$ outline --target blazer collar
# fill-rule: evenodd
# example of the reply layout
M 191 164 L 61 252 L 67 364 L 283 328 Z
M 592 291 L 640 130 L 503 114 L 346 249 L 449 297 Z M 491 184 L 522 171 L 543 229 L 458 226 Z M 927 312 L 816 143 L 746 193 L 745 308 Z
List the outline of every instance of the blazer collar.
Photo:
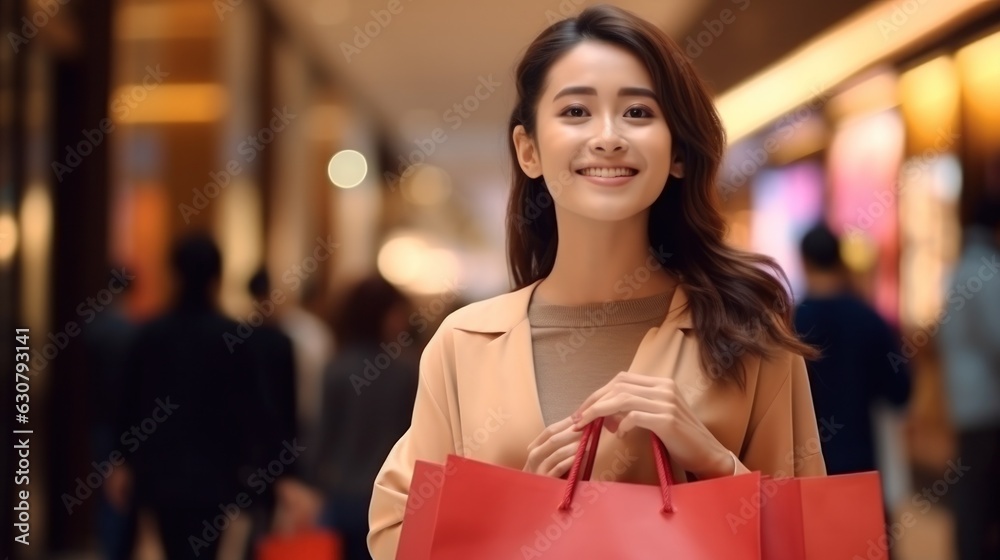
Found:
M 518 324 L 527 320 L 527 311 L 532 294 L 541 280 L 537 280 L 524 288 L 471 304 L 453 315 L 452 319 L 454 328 L 470 332 L 485 333 L 508 333 Z M 684 330 L 694 329 L 685 290 L 679 283 L 672 297 L 668 312 L 660 328 L 671 326 Z

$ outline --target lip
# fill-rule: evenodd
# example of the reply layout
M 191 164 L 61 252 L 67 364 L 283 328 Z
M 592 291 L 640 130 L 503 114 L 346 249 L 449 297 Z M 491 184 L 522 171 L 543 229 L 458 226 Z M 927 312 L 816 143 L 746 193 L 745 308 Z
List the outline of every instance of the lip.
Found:
M 619 186 L 624 185 L 638 176 L 639 172 L 638 171 L 633 175 L 613 177 L 603 177 L 587 175 L 579 173 L 579 169 L 575 174 L 595 184 L 603 186 Z

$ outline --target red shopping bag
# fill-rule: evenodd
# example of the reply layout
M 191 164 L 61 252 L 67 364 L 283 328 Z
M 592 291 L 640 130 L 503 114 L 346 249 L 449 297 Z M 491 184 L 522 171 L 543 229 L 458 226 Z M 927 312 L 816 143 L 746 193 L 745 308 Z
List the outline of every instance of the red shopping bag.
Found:
M 819 477 L 767 479 L 762 482 L 761 523 L 763 555 L 764 560 L 837 560 L 859 558 L 867 560 L 886 560 L 888 556 L 881 486 L 877 471 L 853 474 Z
M 744 500 L 750 500 L 760 492 L 760 473 L 675 485 L 671 477 L 667 452 L 658 438 L 652 436 L 660 486 L 589 480 L 603 422 L 600 418 L 586 428 L 567 481 L 449 455 L 443 469 L 429 554 L 421 557 L 401 548 L 419 540 L 406 533 L 428 521 L 407 522 L 422 515 L 418 509 L 402 526 L 400 558 L 446 560 L 500 560 L 542 558 L 549 560 L 578 560 L 584 558 L 628 560 L 647 560 L 655 558 L 682 558 L 686 560 L 760 560 L 760 516 L 752 516 L 739 531 L 734 530 L 727 516 L 736 515 Z
M 441 489 L 446 479 L 445 466 L 417 460 L 411 482 L 399 542 L 397 548 L 396 560 L 429 560 Z
M 327 531 L 319 530 L 291 535 L 272 535 L 265 537 L 258 542 L 256 560 L 340 560 L 342 556 L 342 544 L 338 535 Z

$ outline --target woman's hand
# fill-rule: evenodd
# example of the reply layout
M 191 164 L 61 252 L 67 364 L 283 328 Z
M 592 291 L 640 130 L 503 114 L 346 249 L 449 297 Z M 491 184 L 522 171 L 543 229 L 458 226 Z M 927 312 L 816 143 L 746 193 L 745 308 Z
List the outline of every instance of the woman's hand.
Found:
M 685 470 L 702 479 L 731 475 L 735 471 L 734 458 L 696 416 L 683 398 L 672 379 L 655 377 L 626 372 L 621 372 L 609 383 L 592 394 L 571 417 L 574 422 L 573 429 L 579 431 L 596 418 L 605 417 L 604 427 L 621 438 L 635 428 L 643 428 L 656 434 L 670 452 L 671 459 Z
M 547 427 L 542 432 L 528 447 L 528 458 L 522 471 L 557 477 L 561 477 L 569 471 L 573 463 L 582 436 L 581 432 L 573 429 L 573 418 L 566 418 Z

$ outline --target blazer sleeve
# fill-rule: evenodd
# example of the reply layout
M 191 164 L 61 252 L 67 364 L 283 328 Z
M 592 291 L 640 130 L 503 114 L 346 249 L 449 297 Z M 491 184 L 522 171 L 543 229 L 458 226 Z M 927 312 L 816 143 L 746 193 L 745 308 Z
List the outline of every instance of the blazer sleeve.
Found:
M 442 464 L 446 461 L 447 455 L 455 453 L 452 422 L 447 400 L 446 377 L 448 370 L 446 364 L 448 331 L 443 325 L 429 342 L 422 353 L 419 368 L 419 378 L 410 427 L 392 448 L 375 480 L 369 514 L 369 525 L 368 546 L 374 560 L 393 560 L 395 556 L 415 461 L 421 460 Z
M 792 476 L 825 476 L 826 471 L 805 362 L 802 356 L 787 353 L 782 360 L 765 361 L 758 377 L 765 386 L 767 379 L 782 379 L 776 390 L 758 390 L 753 408 L 761 413 L 752 413 L 748 434 L 736 471 L 740 473 L 755 471 L 778 478 Z M 766 399 L 760 403 L 756 399 Z

